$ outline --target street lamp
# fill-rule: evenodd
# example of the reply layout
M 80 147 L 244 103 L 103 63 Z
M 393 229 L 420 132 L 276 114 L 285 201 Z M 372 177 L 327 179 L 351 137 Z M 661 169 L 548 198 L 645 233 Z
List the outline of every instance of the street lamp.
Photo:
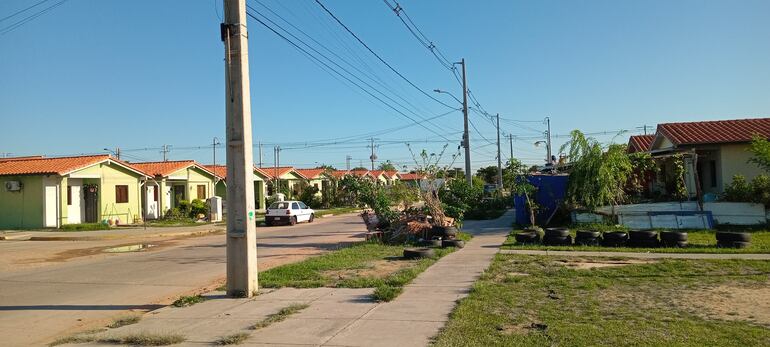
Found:
M 446 91 L 445 91 L 438 89 L 434 89 L 434 92 L 441 94 L 446 94 L 450 96 L 455 99 L 458 103 L 462 104 L 463 102 L 461 101 L 456 97 L 452 94 Z

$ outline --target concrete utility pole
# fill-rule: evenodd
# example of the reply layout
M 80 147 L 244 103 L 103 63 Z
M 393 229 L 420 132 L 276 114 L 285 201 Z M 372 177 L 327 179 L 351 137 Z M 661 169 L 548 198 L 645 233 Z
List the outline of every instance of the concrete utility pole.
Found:
M 462 66 L 463 98 L 464 129 L 463 140 L 463 144 L 465 151 L 465 174 L 467 183 L 470 185 L 472 184 L 471 162 L 470 154 L 468 118 L 467 92 L 466 73 L 466 65 L 463 57 L 460 63 L 455 63 L 463 65 Z
M 213 166 L 216 167 L 216 146 L 220 144 L 218 138 L 216 137 L 214 137 L 212 141 L 213 153 Z
M 547 124 L 547 164 L 551 165 L 553 164 L 552 159 L 551 134 L 550 121 L 550 117 L 546 117 L 545 119 Z
M 499 112 L 496 116 L 497 120 L 497 150 L 498 172 L 498 177 L 497 181 L 498 185 L 498 188 L 501 188 L 503 183 L 502 178 L 502 173 L 501 154 L 500 137 Z
M 370 161 L 371 159 L 371 170 L 375 170 L 375 162 L 377 158 L 377 157 L 374 151 L 375 150 L 375 146 L 374 144 L 375 138 L 371 138 L 370 140 L 371 142 L 370 146 L 371 150 Z
M 513 138 L 514 138 L 512 134 L 508 134 L 509 141 L 510 147 L 510 155 L 511 161 L 514 157 L 513 142 Z
M 350 169 L 350 162 L 352 158 L 350 155 L 347 155 L 346 158 L 346 168 L 348 172 Z
M 248 54 L 248 39 L 246 9 L 246 0 L 223 0 L 224 20 L 220 27 L 222 40 L 225 46 L 226 113 L 227 189 L 228 204 L 227 233 L 227 295 L 231 297 L 251 297 L 258 288 L 257 254 L 256 243 L 256 225 L 254 207 L 252 135 Z
M 170 145 L 165 145 L 164 143 L 162 151 L 161 149 L 161 153 L 163 154 L 163 160 L 164 162 L 167 161 L 167 155 L 170 151 Z

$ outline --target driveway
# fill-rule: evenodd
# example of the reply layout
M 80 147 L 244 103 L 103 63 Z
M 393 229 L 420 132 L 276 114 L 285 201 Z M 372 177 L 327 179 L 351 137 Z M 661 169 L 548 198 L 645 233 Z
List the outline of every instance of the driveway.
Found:
M 218 287 L 223 281 L 225 272 L 225 235 L 216 235 L 163 241 L 161 246 L 142 252 L 115 254 L 101 253 L 67 259 L 60 263 L 45 262 L 42 266 L 15 271 L 0 271 L 0 346 L 40 345 L 78 329 L 104 324 L 128 310 L 151 310 L 169 303 L 181 295 L 195 293 L 204 288 Z M 362 241 L 365 227 L 358 216 L 347 215 L 317 219 L 313 224 L 259 228 L 257 232 L 259 265 L 261 270 L 297 260 L 339 247 L 340 243 Z M 58 242 L 34 241 L 0 241 L 0 255 L 8 248 L 17 251 L 26 243 L 30 248 L 61 247 Z M 99 242 L 77 241 L 85 249 L 100 248 Z M 68 249 L 73 249 L 73 243 L 68 243 Z

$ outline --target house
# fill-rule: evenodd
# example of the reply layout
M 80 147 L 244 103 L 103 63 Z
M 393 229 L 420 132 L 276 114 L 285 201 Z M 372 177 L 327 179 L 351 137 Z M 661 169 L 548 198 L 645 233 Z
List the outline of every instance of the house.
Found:
M 376 181 L 377 179 L 372 173 L 371 171 L 364 169 L 354 169 L 347 172 L 349 173 L 347 174 L 363 178 L 366 178 L 371 180 Z
M 634 135 L 629 138 L 629 142 L 627 148 L 627 152 L 630 153 L 645 152 L 649 152 L 652 144 L 655 138 L 655 134 L 651 135 Z
M 256 167 L 254 167 L 253 174 L 253 178 L 255 205 L 255 209 L 259 211 L 264 211 L 266 207 L 265 205 L 266 189 L 266 181 L 268 180 L 268 176 Z M 227 173 L 227 169 L 225 165 L 206 165 L 205 167 L 214 173 L 220 179 L 216 182 L 215 189 L 215 196 L 222 197 L 226 202 L 227 198 L 227 187 L 226 183 Z
M 151 219 L 158 219 L 168 211 L 179 206 L 180 201 L 184 200 L 191 201 L 195 199 L 205 200 L 214 195 L 216 181 L 222 179 L 205 167 L 192 160 L 184 160 L 180 161 L 145 162 L 137 163 L 131 163 L 131 166 L 151 177 L 150 181 L 146 184 L 142 198 L 145 204 L 146 218 Z
M 335 177 L 329 173 L 328 170 L 321 168 L 314 168 L 312 169 L 295 169 L 295 171 L 303 177 L 307 181 L 308 186 L 312 186 L 318 189 L 317 196 L 321 196 L 325 190 L 331 189 L 332 179 Z
M 413 187 L 419 187 L 421 186 L 421 182 L 426 178 L 426 175 L 417 173 L 401 173 L 400 176 L 400 180 L 405 184 L 409 185 Z
M 142 188 L 149 177 L 129 164 L 107 155 L 49 158 L 40 157 L 22 158 L 3 158 L 0 163 L 0 229 L 57 228 L 65 224 L 92 223 L 107 221 L 122 223 L 133 223 L 141 221 L 142 209 L 140 196 Z
M 269 167 L 257 168 L 262 173 L 267 176 L 267 190 L 269 197 L 276 193 L 287 192 L 290 194 L 286 197 L 297 197 L 301 192 L 302 184 L 306 179 L 292 167 L 288 166 L 289 167 Z M 277 190 L 273 188 L 277 183 L 282 188 Z
M 656 159 L 666 159 L 678 154 L 682 156 L 685 169 L 685 185 L 690 198 L 697 197 L 698 191 L 718 195 L 723 193 L 725 188 L 731 184 L 734 175 L 740 174 L 750 180 L 765 171 L 749 161 L 752 155 L 748 150 L 750 142 L 755 135 L 770 139 L 770 118 L 759 118 L 757 119 L 743 119 L 659 124 L 648 151 Z M 670 164 L 664 166 L 660 176 L 664 178 L 672 169 Z M 661 179 L 658 188 L 665 189 L 665 179 Z

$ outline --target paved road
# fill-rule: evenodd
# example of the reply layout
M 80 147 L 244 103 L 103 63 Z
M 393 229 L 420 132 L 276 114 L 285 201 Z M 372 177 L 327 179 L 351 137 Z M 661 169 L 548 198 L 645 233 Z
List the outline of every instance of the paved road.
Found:
M 18 346 L 41 345 L 74 330 L 105 323 L 128 310 L 151 310 L 168 303 L 179 296 L 218 286 L 225 277 L 225 235 L 218 235 L 176 240 L 146 252 L 102 255 L 70 259 L 65 262 L 12 272 L 0 272 L 0 346 Z M 318 219 L 312 224 L 302 224 L 292 227 L 258 228 L 258 253 L 261 269 L 297 260 L 338 247 L 340 242 L 360 241 L 365 228 L 357 216 L 347 215 Z M 4 247 L 15 248 L 23 247 L 17 242 L 0 242 L 0 254 L 4 253 Z M 32 247 L 46 247 L 39 241 L 26 241 Z M 95 244 L 83 241 L 83 248 L 93 248 Z M 49 247 L 57 247 L 55 242 Z

